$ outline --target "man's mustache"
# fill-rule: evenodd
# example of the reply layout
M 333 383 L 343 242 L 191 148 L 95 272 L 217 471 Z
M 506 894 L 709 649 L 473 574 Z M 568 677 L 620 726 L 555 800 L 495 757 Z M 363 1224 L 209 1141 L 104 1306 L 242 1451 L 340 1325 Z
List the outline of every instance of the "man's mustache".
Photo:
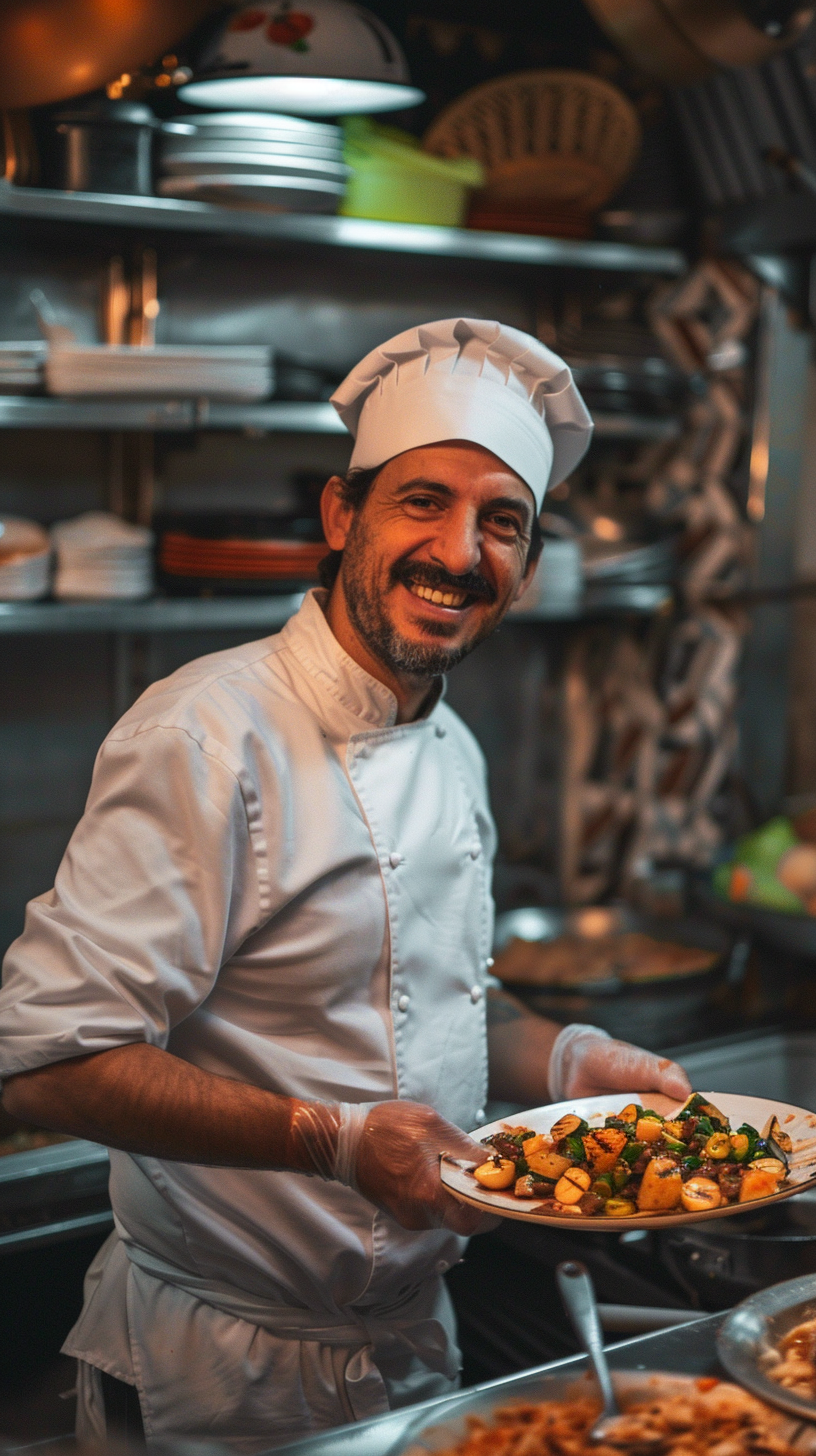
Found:
M 392 568 L 391 575 L 393 583 L 398 582 L 408 587 L 412 585 L 423 585 L 429 588 L 447 591 L 463 592 L 491 603 L 496 599 L 495 589 L 481 573 L 474 571 L 457 576 L 429 563 L 403 561 L 398 563 Z

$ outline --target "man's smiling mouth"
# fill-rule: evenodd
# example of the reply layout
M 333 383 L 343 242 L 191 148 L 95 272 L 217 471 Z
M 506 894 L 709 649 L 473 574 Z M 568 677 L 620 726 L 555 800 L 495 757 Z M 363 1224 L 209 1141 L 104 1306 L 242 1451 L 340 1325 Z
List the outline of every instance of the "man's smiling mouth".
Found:
M 460 591 L 445 591 L 418 583 L 411 582 L 408 589 L 416 596 L 433 604 L 451 608 L 460 608 L 468 601 L 468 594 Z

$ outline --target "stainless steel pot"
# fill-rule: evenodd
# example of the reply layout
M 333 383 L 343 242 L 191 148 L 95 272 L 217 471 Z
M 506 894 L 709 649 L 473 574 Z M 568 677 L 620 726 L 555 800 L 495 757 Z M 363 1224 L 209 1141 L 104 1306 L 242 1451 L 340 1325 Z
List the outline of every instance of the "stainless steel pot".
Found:
M 152 138 L 158 122 L 148 107 L 137 103 L 101 97 L 81 106 L 62 111 L 55 117 L 59 157 L 54 185 L 68 191 L 101 192 L 144 196 L 152 194 Z
M 660 1258 L 688 1297 L 697 1307 L 708 1310 L 725 1309 L 761 1289 L 802 1274 L 816 1273 L 816 1189 L 812 1189 L 781 1205 L 704 1225 L 668 1230 L 657 1235 Z

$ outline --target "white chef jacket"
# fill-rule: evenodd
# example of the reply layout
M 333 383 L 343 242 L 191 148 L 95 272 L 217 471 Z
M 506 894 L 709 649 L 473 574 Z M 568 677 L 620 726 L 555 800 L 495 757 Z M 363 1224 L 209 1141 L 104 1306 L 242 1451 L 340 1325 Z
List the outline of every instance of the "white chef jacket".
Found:
M 151 687 L 110 733 L 98 756 L 88 802 L 50 892 L 29 904 L 24 932 L 7 953 L 0 1003 L 0 1077 L 141 1040 L 204 1068 L 292 1097 L 360 1102 L 399 1097 L 422 1101 L 466 1130 L 482 1119 L 488 1073 L 484 992 L 492 934 L 490 868 L 495 842 L 481 753 L 467 728 L 437 695 L 421 720 L 397 726 L 395 696 L 345 654 L 329 629 L 317 590 L 277 636 L 198 660 Z M 117 1229 L 89 1272 L 85 1308 L 64 1349 L 84 1362 L 138 1386 L 148 1438 L 218 1438 L 247 1453 L 451 1388 L 459 1362 L 440 1274 L 460 1257 L 464 1242 L 447 1231 L 409 1232 L 345 1186 L 300 1174 L 204 1167 L 111 1151 L 111 1195 Z M 86 1370 L 80 1383 L 91 1428 L 97 1396 Z

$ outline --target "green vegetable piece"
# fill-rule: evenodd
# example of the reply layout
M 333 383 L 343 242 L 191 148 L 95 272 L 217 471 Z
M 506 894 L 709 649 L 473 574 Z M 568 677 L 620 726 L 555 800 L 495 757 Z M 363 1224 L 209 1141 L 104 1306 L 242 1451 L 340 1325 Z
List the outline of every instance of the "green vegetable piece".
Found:
M 690 1173 L 695 1171 L 702 1166 L 702 1159 L 692 1154 L 691 1156 L 684 1158 L 682 1162 L 682 1168 Z
M 620 1158 L 625 1164 L 630 1165 L 634 1164 L 644 1150 L 646 1144 L 638 1142 L 630 1142 L 621 1151 Z
M 582 1162 L 586 1160 L 586 1153 L 583 1144 L 581 1135 L 575 1133 L 564 1139 L 561 1145 L 564 1151 L 564 1155 L 571 1157 L 578 1162 Z M 584 1127 L 588 1126 L 584 1123 Z
M 612 1178 L 608 1175 L 604 1175 L 593 1182 L 590 1191 L 605 1201 L 611 1197 L 614 1191 Z
M 735 861 L 743 863 L 753 871 L 766 871 L 772 875 L 782 856 L 799 841 L 789 820 L 782 816 L 778 816 L 767 823 L 758 830 L 742 837 L 735 846 Z
M 628 1165 L 619 1161 L 613 1169 L 611 1174 L 614 1191 L 619 1192 L 629 1181 L 631 1174 Z
M 791 913 L 804 913 L 805 909 L 804 902 L 778 879 L 774 871 L 752 870 L 752 882 L 747 899 L 749 903 L 765 908 Z
M 685 1152 L 686 1144 L 667 1135 L 664 1135 L 664 1140 L 668 1149 L 677 1152 Z
M 643 1119 L 656 1120 L 662 1124 L 665 1120 L 663 1116 L 654 1110 L 649 1109 L 645 1109 L 639 1114 Z
M 530 1171 L 529 1166 L 525 1158 L 521 1157 L 516 1162 L 516 1176 L 519 1177 L 526 1176 Z

